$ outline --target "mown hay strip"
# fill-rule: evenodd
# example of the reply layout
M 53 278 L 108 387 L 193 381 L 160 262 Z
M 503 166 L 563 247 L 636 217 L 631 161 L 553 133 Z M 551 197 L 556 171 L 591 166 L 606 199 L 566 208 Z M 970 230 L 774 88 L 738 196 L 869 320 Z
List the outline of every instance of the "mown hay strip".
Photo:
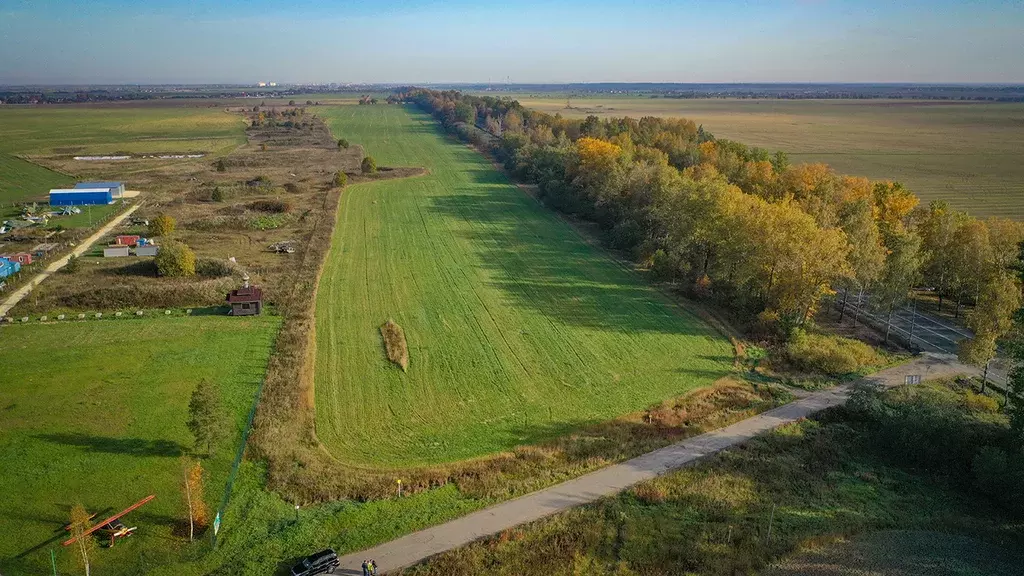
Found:
M 407 371 L 409 359 L 407 343 L 403 329 L 390 318 L 380 329 L 384 342 L 385 351 L 389 360 L 401 367 L 403 371 Z

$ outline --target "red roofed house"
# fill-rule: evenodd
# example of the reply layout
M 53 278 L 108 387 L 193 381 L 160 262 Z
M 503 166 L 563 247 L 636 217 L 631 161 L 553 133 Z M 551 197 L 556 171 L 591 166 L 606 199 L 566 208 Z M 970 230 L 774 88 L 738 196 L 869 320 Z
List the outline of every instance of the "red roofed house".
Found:
M 252 315 L 257 315 L 261 313 L 263 296 L 261 288 L 257 286 L 250 286 L 247 277 L 245 279 L 244 287 L 228 292 L 226 300 L 231 308 L 229 315 L 237 316 Z
M 32 263 L 32 254 L 25 252 L 21 252 L 19 253 L 13 253 L 0 255 L 1 256 L 13 262 L 17 262 L 22 265 L 27 265 Z

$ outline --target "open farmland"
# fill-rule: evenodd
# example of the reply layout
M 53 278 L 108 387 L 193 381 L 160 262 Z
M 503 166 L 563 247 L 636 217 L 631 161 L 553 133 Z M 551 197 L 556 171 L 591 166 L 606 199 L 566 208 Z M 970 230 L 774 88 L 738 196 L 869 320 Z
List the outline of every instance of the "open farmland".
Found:
M 526 107 L 570 117 L 672 116 L 692 119 L 717 136 L 768 149 L 786 151 L 794 162 L 825 162 L 841 173 L 902 181 L 926 203 L 938 199 L 978 216 L 1001 216 L 1024 220 L 1024 164 L 1020 153 L 1024 148 L 1024 103 L 858 100 L 787 100 L 675 99 L 635 97 L 591 97 L 570 99 L 572 109 L 566 109 L 566 94 L 512 94 Z
M 587 243 L 566 224 L 514 186 L 475 151 L 444 137 L 428 115 L 395 106 L 344 106 L 327 112 L 333 134 L 364 146 L 384 166 L 426 166 L 429 176 L 352 186 L 344 192 L 331 250 L 319 286 L 316 313 L 317 354 L 315 379 L 317 435 L 336 457 L 353 464 L 392 467 L 433 464 L 475 457 L 556 436 L 587 423 L 634 411 L 717 380 L 731 369 L 732 350 L 728 341 Z M 390 317 L 403 327 L 409 346 L 409 372 L 403 372 L 385 359 L 379 328 Z
M 0 109 L 0 125 L 4 126 L 4 138 L 0 145 L 0 152 L 30 155 L 94 155 L 120 153 L 159 153 L 212 152 L 227 149 L 244 142 L 243 121 L 239 115 L 226 113 L 221 107 L 188 108 L 184 107 L 111 106 L 105 107 L 68 106 L 64 107 L 13 107 Z
M 108 574 L 137 573 L 168 562 L 185 544 L 175 526 L 182 518 L 179 457 L 192 447 L 192 438 L 185 425 L 190 394 L 204 378 L 220 387 L 224 409 L 229 412 L 231 439 L 203 464 L 207 472 L 205 500 L 212 510 L 219 503 L 242 427 L 265 368 L 278 320 L 273 317 L 240 318 L 200 316 L 166 318 L 105 320 L 8 326 L 0 330 L 0 463 L 0 535 L 0 567 L 4 574 L 38 574 L 50 571 L 49 549 L 56 548 L 60 573 L 71 573 L 75 562 L 71 552 L 60 547 L 70 507 L 79 502 L 92 512 L 117 512 L 150 493 L 158 497 L 126 519 L 127 525 L 140 527 L 136 537 L 94 555 L 94 567 Z
M 225 113 L 224 109 L 205 107 L 100 106 L 24 107 L 0 107 L 0 124 L 3 128 L 3 137 L 0 141 L 0 202 L 35 200 L 45 200 L 48 188 L 74 183 L 75 176 L 87 175 L 96 162 L 69 160 L 73 155 L 151 154 L 179 154 L 193 152 L 217 154 L 227 152 L 245 142 L 241 115 Z M 62 172 L 51 171 L 43 166 L 58 167 Z M 68 177 L 60 172 L 75 174 Z
M 19 158 L 10 155 L 0 154 L 0 204 L 36 199 L 45 196 L 45 192 L 51 188 L 72 184 L 73 178 Z

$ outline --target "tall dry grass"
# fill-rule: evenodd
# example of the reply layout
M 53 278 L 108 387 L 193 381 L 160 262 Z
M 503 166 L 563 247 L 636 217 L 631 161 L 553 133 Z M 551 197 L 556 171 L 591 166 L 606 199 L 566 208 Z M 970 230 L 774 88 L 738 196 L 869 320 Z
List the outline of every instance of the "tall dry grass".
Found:
M 407 371 L 409 360 L 408 348 L 404 331 L 400 325 L 389 319 L 380 329 L 383 339 L 385 351 L 389 360 L 399 366 L 403 371 Z

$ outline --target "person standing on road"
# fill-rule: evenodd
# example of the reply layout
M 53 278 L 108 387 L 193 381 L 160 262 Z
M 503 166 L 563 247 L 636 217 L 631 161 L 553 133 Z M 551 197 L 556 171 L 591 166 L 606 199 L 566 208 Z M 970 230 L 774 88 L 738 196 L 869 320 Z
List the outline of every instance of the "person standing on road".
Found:
M 369 564 L 370 576 L 376 576 L 377 574 L 377 565 L 375 561 L 376 560 L 370 559 Z
M 368 561 L 364 560 L 362 563 L 361 568 L 362 566 L 362 572 L 363 576 L 370 576 L 371 572 L 370 571 L 370 566 Z

